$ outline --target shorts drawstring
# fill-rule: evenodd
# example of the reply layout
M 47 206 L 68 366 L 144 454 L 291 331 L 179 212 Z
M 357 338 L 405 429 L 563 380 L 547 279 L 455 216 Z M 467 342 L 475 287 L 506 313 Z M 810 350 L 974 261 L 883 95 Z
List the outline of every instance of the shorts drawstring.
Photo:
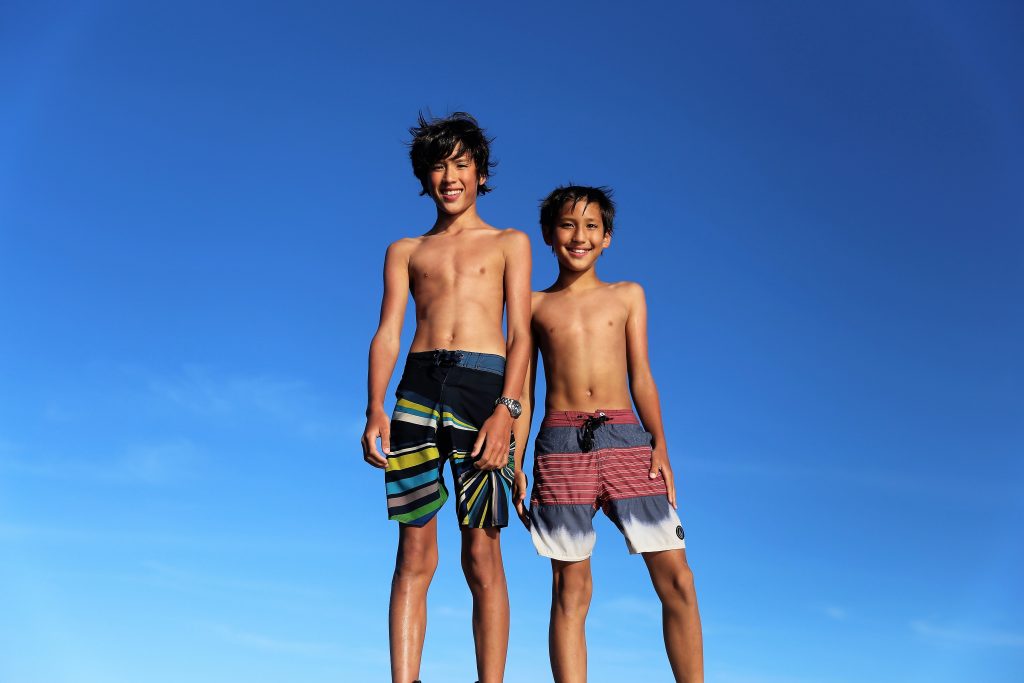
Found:
M 610 420 L 610 418 L 602 412 L 595 416 L 590 416 L 586 418 L 580 429 L 580 443 L 582 452 L 588 452 L 592 450 L 594 443 L 594 430 L 600 427 L 601 425 Z

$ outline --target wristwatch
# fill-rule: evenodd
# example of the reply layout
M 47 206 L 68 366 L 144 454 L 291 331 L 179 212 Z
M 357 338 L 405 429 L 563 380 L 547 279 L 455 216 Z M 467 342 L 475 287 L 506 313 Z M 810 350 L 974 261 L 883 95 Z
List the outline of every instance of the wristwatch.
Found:
M 518 418 L 522 412 L 522 407 L 520 402 L 510 398 L 502 396 L 495 401 L 495 406 L 502 403 L 508 409 L 513 419 Z

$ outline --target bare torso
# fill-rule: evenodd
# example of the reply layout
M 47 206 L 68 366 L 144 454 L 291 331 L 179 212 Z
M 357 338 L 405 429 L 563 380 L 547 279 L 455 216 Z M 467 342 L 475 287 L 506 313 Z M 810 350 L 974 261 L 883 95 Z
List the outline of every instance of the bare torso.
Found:
M 444 348 L 506 355 L 506 345 L 502 324 L 505 300 L 504 289 L 505 260 L 504 239 L 509 232 L 488 227 L 463 230 L 456 234 L 428 235 L 412 239 L 413 244 L 409 258 L 409 287 L 415 303 L 416 315 L 416 332 L 409 351 L 416 352 Z
M 546 383 L 545 407 L 549 411 L 574 410 L 592 412 L 601 409 L 618 409 L 632 407 L 628 383 L 627 343 L 626 326 L 629 313 L 629 303 L 625 289 L 630 283 L 601 283 L 595 287 L 577 293 L 569 290 L 534 292 L 532 303 L 532 331 L 543 358 Z

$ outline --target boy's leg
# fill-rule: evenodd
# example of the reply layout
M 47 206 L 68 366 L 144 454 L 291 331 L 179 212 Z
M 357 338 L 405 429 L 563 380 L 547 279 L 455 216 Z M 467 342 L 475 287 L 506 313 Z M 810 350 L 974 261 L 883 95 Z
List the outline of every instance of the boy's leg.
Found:
M 418 678 L 426 627 L 427 606 L 426 597 L 431 580 L 438 563 L 436 529 L 437 521 L 435 517 L 421 527 L 401 524 L 399 528 L 399 543 L 391 591 L 389 619 L 392 683 L 411 683 Z
M 587 655 L 585 635 L 585 622 L 592 595 L 592 582 L 590 558 L 581 561 L 569 562 L 552 559 L 552 600 L 549 631 L 549 651 L 552 671 L 555 683 L 574 683 L 587 681 Z
M 676 681 L 688 683 L 702 683 L 704 678 L 702 636 L 700 619 L 692 571 L 688 565 L 684 548 L 664 551 L 642 553 L 655 588 L 662 603 L 663 629 L 666 649 Z
M 503 680 L 509 636 L 509 602 L 500 546 L 500 528 L 470 528 L 462 526 L 462 566 L 473 597 L 473 614 L 472 618 L 479 683 L 498 683 Z

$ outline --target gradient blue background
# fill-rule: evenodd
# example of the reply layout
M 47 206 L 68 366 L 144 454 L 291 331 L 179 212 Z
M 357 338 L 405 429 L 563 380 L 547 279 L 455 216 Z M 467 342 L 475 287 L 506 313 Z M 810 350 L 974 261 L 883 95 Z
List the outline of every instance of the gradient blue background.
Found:
M 495 137 L 496 190 L 478 205 L 489 222 L 526 229 L 534 239 L 534 287 L 549 285 L 556 270 L 536 231 L 536 202 L 555 185 L 568 181 L 613 185 L 619 204 L 618 233 L 599 267 L 603 278 L 639 280 L 648 290 L 651 350 L 703 613 L 708 683 L 1013 682 L 1024 680 L 1024 401 L 1024 123 L 1024 7 L 1014 2 L 591 3 L 495 7 L 493 3 L 144 3 L 112 2 L 5 3 L 0 15 L 0 677 L 3 683 L 384 682 L 387 675 L 386 605 L 397 530 L 386 521 L 380 476 L 360 458 L 366 350 L 376 324 L 386 244 L 430 227 L 434 206 L 420 196 L 402 144 L 418 110 L 473 112 Z M 601 517 L 589 628 L 591 682 L 669 680 L 657 603 L 642 565 Z M 469 597 L 460 571 L 454 515 L 441 511 L 441 565 L 432 590 L 423 677 L 427 683 L 473 680 Z M 549 569 L 517 527 L 503 541 L 514 609 L 508 681 L 549 680 L 546 650 Z

